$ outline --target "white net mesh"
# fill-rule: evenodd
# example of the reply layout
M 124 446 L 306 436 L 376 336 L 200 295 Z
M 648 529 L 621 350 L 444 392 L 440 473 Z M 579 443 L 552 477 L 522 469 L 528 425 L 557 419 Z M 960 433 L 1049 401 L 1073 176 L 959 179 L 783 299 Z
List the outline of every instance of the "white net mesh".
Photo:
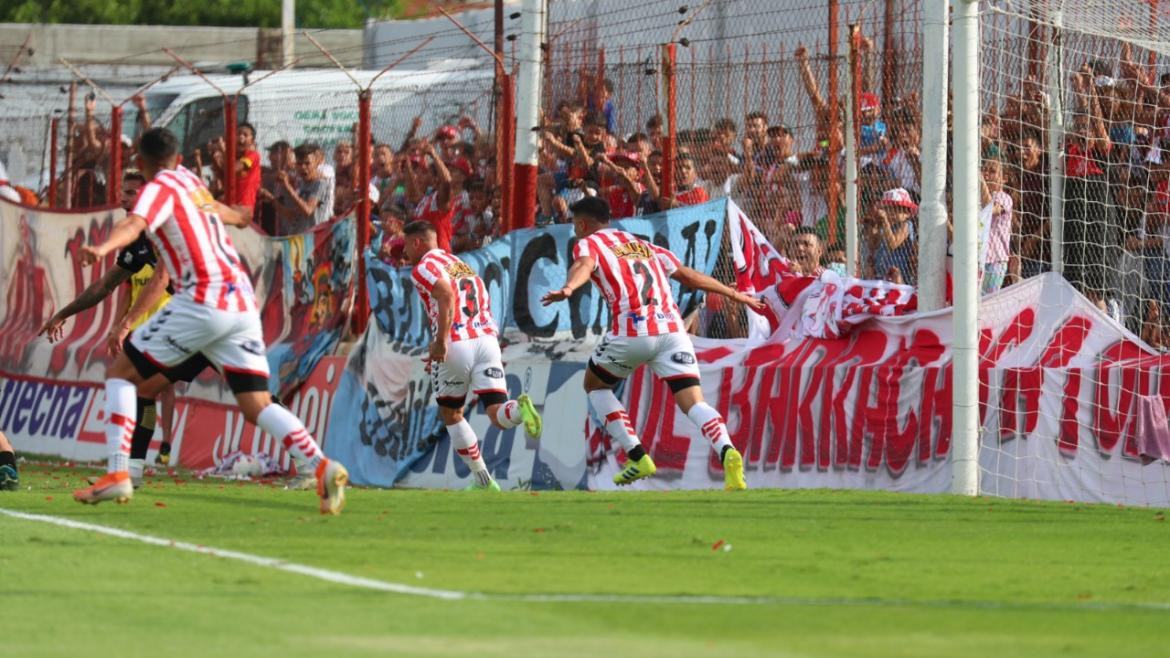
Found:
M 1170 298 L 1170 231 L 1167 222 L 1165 153 L 1170 101 L 1159 72 L 1170 35 L 1155 2 L 1003 2 L 985 3 L 981 17 L 982 199 L 986 221 L 981 246 L 984 294 L 999 293 L 984 300 L 981 310 L 983 368 L 982 490 L 995 495 L 1104 501 L 1146 505 L 1170 505 L 1170 468 L 1157 458 L 1170 438 L 1164 414 L 1170 389 L 1162 390 L 1165 315 Z

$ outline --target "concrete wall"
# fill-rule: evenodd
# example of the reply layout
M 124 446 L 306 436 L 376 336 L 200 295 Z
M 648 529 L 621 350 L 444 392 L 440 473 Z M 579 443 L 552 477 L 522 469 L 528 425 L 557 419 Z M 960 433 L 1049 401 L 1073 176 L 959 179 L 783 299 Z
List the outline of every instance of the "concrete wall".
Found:
M 30 45 L 35 51 L 33 56 L 24 61 L 23 68 L 47 68 L 55 66 L 62 57 L 78 64 L 120 61 L 125 64 L 170 66 L 173 62 L 161 49 L 167 46 L 189 61 L 196 63 L 222 63 L 236 61 L 256 61 L 263 43 L 273 37 L 279 42 L 279 31 L 255 28 L 118 25 L 26 24 L 0 23 L 0 58 L 7 62 L 26 37 L 32 35 Z M 362 58 L 362 30 L 318 30 L 311 33 L 327 48 L 336 52 L 338 59 L 348 66 L 360 66 Z M 328 63 L 303 35 L 297 34 L 295 47 L 296 55 L 306 57 L 306 65 L 320 66 Z

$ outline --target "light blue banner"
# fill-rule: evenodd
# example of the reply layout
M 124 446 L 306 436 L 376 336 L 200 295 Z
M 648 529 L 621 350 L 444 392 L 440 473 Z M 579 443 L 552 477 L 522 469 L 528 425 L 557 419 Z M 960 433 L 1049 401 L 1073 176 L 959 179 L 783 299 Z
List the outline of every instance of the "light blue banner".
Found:
M 574 338 L 603 334 L 609 327 L 608 307 L 590 284 L 586 285 L 570 300 L 546 308 L 541 306 L 540 299 L 545 293 L 563 287 L 571 261 L 572 249 L 576 242 L 571 225 L 558 225 L 546 228 L 515 231 L 481 249 L 458 255 L 483 278 L 489 289 L 494 317 L 503 330 L 513 329 L 534 338 L 547 338 L 569 331 Z M 615 225 L 669 249 L 681 259 L 684 265 L 708 274 L 714 269 L 721 243 L 726 212 L 726 200 L 718 200 L 703 205 L 687 207 L 645 217 L 617 221 Z M 409 268 L 392 268 L 370 253 L 366 255 L 372 317 L 389 340 L 422 346 L 430 341 L 426 315 L 411 283 Z M 693 310 L 701 298 L 700 294 L 682 290 L 676 281 L 672 286 L 684 315 Z
M 450 447 L 433 402 L 430 380 L 417 364 L 431 338 L 426 315 L 410 279 L 410 269 L 387 266 L 370 251 L 366 254 L 372 323 L 351 353 L 332 410 L 325 452 L 346 464 L 356 484 L 391 486 L 410 471 L 414 480 L 443 477 L 459 478 L 462 465 L 451 461 Z M 570 224 L 515 231 L 481 249 L 458 255 L 483 278 L 490 292 L 493 316 L 505 332 L 516 331 L 534 338 L 563 337 L 566 341 L 605 334 L 609 327 L 609 309 L 591 284 L 584 287 L 570 300 L 545 308 L 539 304 L 543 294 L 564 286 L 575 241 Z M 641 218 L 622 220 L 614 224 L 674 252 L 686 266 L 708 274 L 713 271 L 722 241 L 727 202 L 721 200 Z M 483 451 L 497 478 L 516 481 L 512 486 L 539 488 L 571 488 L 579 485 L 576 470 L 553 479 L 535 452 L 514 443 L 516 430 L 504 433 L 488 428 L 484 422 Z M 585 360 L 561 364 L 544 375 L 547 381 L 528 392 L 536 398 L 560 394 L 570 376 L 580 376 Z M 681 290 L 676 281 L 673 290 L 685 315 L 701 301 L 698 293 Z M 531 343 L 531 358 L 556 362 L 556 343 Z M 510 372 L 509 393 L 518 383 Z

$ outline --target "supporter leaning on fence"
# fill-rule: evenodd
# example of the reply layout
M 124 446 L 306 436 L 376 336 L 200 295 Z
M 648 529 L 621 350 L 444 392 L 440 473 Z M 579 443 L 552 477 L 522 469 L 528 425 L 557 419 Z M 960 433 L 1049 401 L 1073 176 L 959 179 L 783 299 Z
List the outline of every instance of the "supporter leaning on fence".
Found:
M 319 224 L 327 222 L 330 218 L 331 209 L 326 203 L 328 197 L 326 187 L 328 183 L 324 178 L 318 166 L 314 145 L 300 145 L 295 150 L 296 164 L 300 180 L 299 187 L 288 171 L 278 171 L 275 175 L 277 186 L 276 195 L 265 190 L 261 192 L 261 197 L 274 201 L 276 213 L 281 235 L 291 235 L 304 232 Z
M 869 270 L 863 275 L 867 278 L 885 279 L 895 283 L 915 284 L 916 276 L 917 248 L 915 222 L 918 206 L 904 188 L 895 188 L 885 192 L 879 202 L 866 216 L 863 239 L 866 243 L 870 256 L 868 260 Z

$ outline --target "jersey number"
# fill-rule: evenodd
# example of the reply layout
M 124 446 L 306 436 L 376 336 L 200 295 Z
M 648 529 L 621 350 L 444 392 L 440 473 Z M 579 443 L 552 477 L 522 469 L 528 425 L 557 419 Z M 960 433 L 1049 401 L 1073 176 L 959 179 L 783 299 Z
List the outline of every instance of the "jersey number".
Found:
M 468 319 L 474 318 L 479 312 L 479 302 L 477 296 L 478 290 L 473 279 L 466 278 L 459 281 L 459 286 L 464 296 L 467 305 L 462 309 Z
M 635 274 L 641 277 L 641 300 L 643 307 L 657 306 L 658 302 L 654 297 L 652 293 L 653 281 L 653 275 L 648 266 L 643 261 L 635 261 L 632 266 Z

